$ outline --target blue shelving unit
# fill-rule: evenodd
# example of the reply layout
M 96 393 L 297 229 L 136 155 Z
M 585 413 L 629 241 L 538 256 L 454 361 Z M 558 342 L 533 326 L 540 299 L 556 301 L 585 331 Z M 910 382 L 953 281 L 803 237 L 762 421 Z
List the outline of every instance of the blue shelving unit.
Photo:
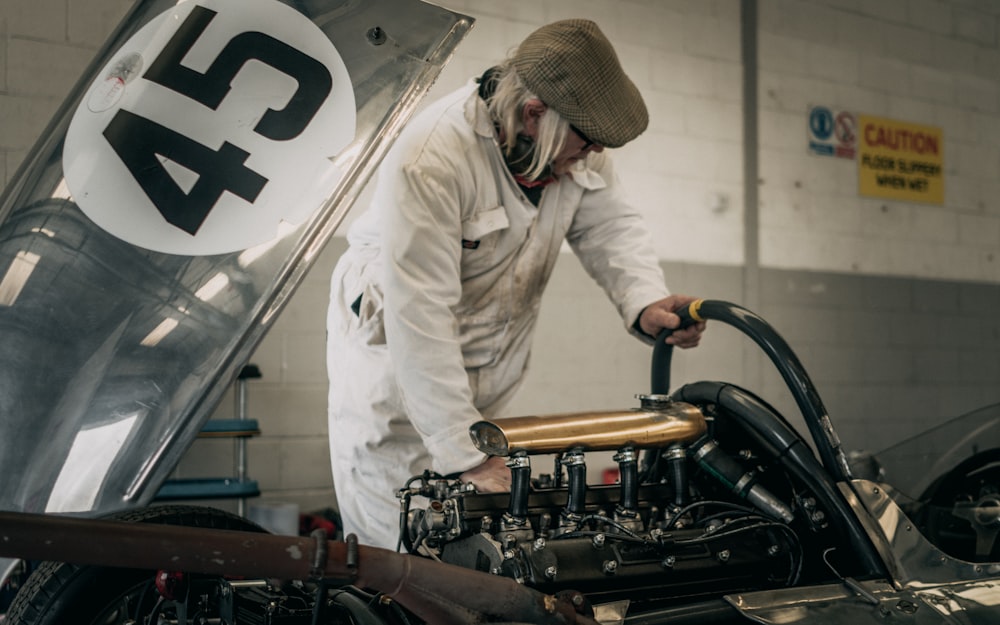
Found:
M 261 433 L 257 420 L 247 418 L 247 380 L 263 377 L 257 365 L 248 364 L 241 370 L 235 385 L 235 407 L 236 417 L 231 419 L 209 419 L 202 428 L 198 438 L 230 438 L 234 440 L 234 475 L 222 477 L 170 479 L 163 483 L 154 500 L 160 502 L 186 500 L 225 499 L 238 499 L 238 514 L 246 517 L 246 499 L 261 495 L 257 480 L 249 479 L 247 475 L 248 459 L 246 445 L 248 439 Z

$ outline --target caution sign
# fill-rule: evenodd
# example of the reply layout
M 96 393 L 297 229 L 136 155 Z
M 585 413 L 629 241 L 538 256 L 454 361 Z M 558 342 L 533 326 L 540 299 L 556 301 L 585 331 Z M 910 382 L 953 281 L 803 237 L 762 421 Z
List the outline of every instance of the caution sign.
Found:
M 941 128 L 906 123 L 893 120 L 861 115 L 858 119 L 858 155 L 859 193 L 864 196 L 939 204 L 944 204 L 943 153 L 943 139 Z

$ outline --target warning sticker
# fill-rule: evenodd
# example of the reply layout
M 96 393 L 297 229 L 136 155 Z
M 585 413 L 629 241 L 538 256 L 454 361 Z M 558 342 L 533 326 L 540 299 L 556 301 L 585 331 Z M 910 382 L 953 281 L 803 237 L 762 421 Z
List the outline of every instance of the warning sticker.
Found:
M 920 125 L 869 116 L 859 116 L 859 151 L 858 158 L 859 192 L 864 196 L 939 204 L 944 204 L 943 149 L 943 136 L 940 128 Z
M 856 153 L 857 137 L 857 123 L 855 115 L 849 111 L 833 109 L 823 106 L 812 106 L 809 111 L 808 121 L 809 143 L 809 151 L 813 154 L 843 158 L 853 159 Z
M 328 37 L 302 13 L 275 0 L 201 0 L 178 3 L 144 26 L 121 47 L 87 91 L 70 122 L 63 153 L 63 168 L 70 193 L 82 211 L 100 227 L 135 246 L 172 254 L 196 256 L 240 251 L 272 240 L 305 221 L 318 208 L 343 175 L 330 160 L 353 141 L 356 131 L 356 104 L 346 65 Z

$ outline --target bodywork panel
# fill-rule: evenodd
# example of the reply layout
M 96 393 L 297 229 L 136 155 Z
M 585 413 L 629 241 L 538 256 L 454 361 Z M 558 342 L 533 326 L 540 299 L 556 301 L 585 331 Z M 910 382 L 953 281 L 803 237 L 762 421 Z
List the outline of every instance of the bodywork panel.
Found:
M 184 2 L 138 1 L 102 49 L 0 199 L 0 441 L 0 474 L 20 476 L 0 483 L 0 509 L 31 512 L 103 513 L 146 504 L 179 460 L 350 207 L 372 171 L 473 22 L 468 17 L 412 0 L 211 0 Z

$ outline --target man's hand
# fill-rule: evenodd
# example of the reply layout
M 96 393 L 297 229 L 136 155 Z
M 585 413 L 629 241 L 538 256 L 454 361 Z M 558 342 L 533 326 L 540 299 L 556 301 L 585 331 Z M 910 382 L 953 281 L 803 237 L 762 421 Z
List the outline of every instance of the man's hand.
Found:
M 639 326 L 646 334 L 655 337 L 665 328 L 676 329 L 680 323 L 680 319 L 674 312 L 699 298 L 681 295 L 672 295 L 647 306 L 642 312 L 639 319 Z M 698 345 L 706 326 L 706 322 L 700 321 L 684 329 L 677 330 L 666 339 L 666 343 L 683 348 L 690 348 Z
M 506 465 L 506 459 L 498 456 L 491 456 L 480 465 L 463 473 L 459 476 L 460 481 L 474 484 L 478 492 L 484 493 L 509 492 L 511 487 L 511 471 Z

